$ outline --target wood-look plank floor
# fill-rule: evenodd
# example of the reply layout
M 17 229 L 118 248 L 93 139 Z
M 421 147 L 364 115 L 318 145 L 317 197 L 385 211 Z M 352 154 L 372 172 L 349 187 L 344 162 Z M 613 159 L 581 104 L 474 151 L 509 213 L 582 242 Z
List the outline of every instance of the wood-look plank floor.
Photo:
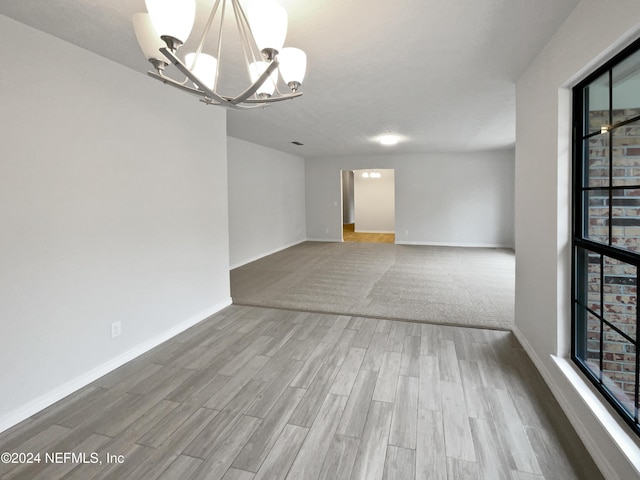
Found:
M 0 479 L 125 479 L 322 480 L 441 479 L 602 479 L 551 395 L 513 335 L 507 332 L 249 307 L 232 306 L 0 435 L 0 452 L 41 453 L 41 464 L 0 464 Z M 55 452 L 85 454 L 88 463 L 78 463 L 78 458 L 55 463 L 45 461 L 45 454 Z M 107 456 L 121 456 L 122 462 L 107 463 Z M 100 463 L 91 463 L 93 452 Z
M 395 243 L 395 233 L 373 233 L 355 232 L 355 224 L 343 224 L 343 242 L 354 242 L 377 243 Z

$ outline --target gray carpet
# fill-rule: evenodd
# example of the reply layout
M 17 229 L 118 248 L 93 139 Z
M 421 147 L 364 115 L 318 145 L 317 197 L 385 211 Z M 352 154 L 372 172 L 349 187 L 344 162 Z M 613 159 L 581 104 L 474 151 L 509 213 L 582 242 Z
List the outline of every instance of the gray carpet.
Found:
M 231 271 L 231 294 L 235 304 L 372 317 L 421 321 L 425 322 L 502 329 L 511 329 L 513 325 L 514 305 L 514 252 L 507 249 L 415 246 L 375 243 L 342 243 L 304 242 Z

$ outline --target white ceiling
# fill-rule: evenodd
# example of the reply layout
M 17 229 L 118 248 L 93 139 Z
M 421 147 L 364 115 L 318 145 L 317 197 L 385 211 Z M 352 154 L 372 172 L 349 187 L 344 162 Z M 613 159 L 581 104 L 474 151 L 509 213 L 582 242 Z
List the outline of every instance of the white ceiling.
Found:
M 308 69 L 301 98 L 257 110 L 228 112 L 228 133 L 232 136 L 306 157 L 440 151 L 470 151 L 513 147 L 515 140 L 515 82 L 580 0 L 279 0 L 289 13 L 289 32 L 285 46 L 298 46 L 308 54 Z M 96 53 L 144 74 L 149 66 L 138 47 L 130 20 L 133 13 L 145 11 L 145 0 L 0 0 L 0 13 Z M 404 135 L 404 141 L 393 147 L 382 147 L 371 138 L 386 131 Z M 202 24 L 214 0 L 198 0 L 198 16 Z M 185 94 L 185 102 L 198 100 Z M 304 146 L 291 145 L 292 140 L 302 142 Z M 198 37 L 197 24 L 191 38 Z

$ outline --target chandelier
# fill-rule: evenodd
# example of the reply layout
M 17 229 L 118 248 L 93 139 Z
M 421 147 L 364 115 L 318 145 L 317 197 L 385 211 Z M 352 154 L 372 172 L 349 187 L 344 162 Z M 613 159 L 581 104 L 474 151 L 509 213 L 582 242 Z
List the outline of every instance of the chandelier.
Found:
M 287 12 L 282 6 L 271 0 L 246 0 L 246 9 L 242 7 L 239 0 L 215 0 L 196 50 L 185 55 L 182 61 L 178 56 L 178 50 L 187 40 L 195 23 L 196 0 L 145 0 L 148 13 L 133 14 L 133 24 L 137 40 L 143 52 L 156 71 L 149 71 L 148 75 L 166 84 L 200 97 L 201 101 L 207 104 L 239 109 L 262 107 L 270 103 L 295 98 L 303 95 L 298 90 L 304 78 L 306 67 L 306 55 L 301 49 L 283 46 L 287 31 Z M 224 95 L 217 90 L 225 52 L 223 46 L 223 23 L 228 10 L 233 16 L 244 56 L 248 86 L 235 96 Z M 207 41 L 215 30 L 215 56 L 202 51 L 212 43 Z M 185 77 L 178 80 L 164 72 L 171 64 Z M 280 75 L 290 92 L 281 93 L 277 86 Z

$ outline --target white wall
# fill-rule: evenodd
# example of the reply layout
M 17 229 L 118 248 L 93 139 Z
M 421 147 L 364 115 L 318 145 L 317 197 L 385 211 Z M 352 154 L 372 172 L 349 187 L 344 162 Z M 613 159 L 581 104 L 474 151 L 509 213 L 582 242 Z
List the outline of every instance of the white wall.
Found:
M 254 260 L 305 240 L 306 236 L 305 207 L 305 163 L 303 158 L 234 138 L 228 137 L 228 160 L 230 264 L 234 268 Z
M 395 170 L 395 219 L 396 243 L 471 246 L 513 246 L 514 190 L 514 150 L 502 150 L 468 153 L 449 153 L 311 158 L 306 160 L 307 237 L 314 240 L 341 241 L 340 171 L 373 168 L 389 168 Z
M 378 169 L 374 171 L 380 174 L 380 178 L 363 178 L 362 173 L 369 170 L 355 170 L 354 175 L 355 230 L 355 232 L 395 233 L 395 177 L 393 169 Z
M 198 101 L 131 70 L 0 15 L 0 35 L 7 67 L 0 69 L 0 117 L 2 125 L 0 157 L 0 431 L 80 387 L 190 325 L 230 303 L 229 282 L 225 111 L 204 107 Z M 110 323 L 122 321 L 122 336 L 110 339 Z
M 640 17 L 640 3 L 636 0 L 583 0 L 569 17 L 537 59 L 517 83 L 516 206 L 516 333 L 545 378 L 596 461 L 607 478 L 639 478 L 632 464 L 640 465 L 640 450 L 637 436 L 629 433 L 627 426 L 606 415 L 608 408 L 598 401 L 589 385 L 584 384 L 570 362 L 566 362 L 570 345 L 570 191 L 571 87 L 629 42 L 638 36 Z M 602 424 L 608 424 L 611 430 L 605 431 Z M 611 439 L 614 430 L 617 442 Z M 594 412 L 605 412 L 598 417 Z M 571 384 L 569 378 L 578 379 Z

